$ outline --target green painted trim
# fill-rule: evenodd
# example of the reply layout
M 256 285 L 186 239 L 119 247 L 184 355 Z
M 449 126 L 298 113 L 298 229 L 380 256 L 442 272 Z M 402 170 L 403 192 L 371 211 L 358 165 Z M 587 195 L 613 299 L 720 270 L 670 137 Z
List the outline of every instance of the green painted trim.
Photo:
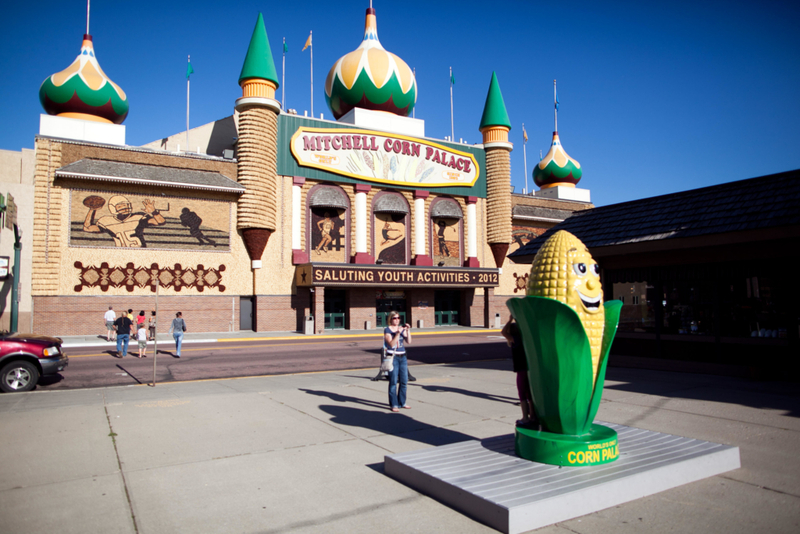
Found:
M 586 466 L 606 464 L 615 461 L 619 456 L 619 449 L 617 433 L 613 429 L 597 424 L 592 424 L 588 432 L 579 436 L 565 435 L 535 430 L 523 427 L 517 427 L 515 434 L 515 452 L 520 457 L 528 460 L 550 465 L 567 466 Z
M 364 128 L 350 125 L 286 114 L 281 113 L 278 118 L 278 140 L 277 173 L 282 176 L 300 176 L 310 179 L 339 183 L 358 184 L 366 184 L 375 187 L 384 187 L 399 190 L 415 190 L 422 189 L 441 194 L 456 196 L 474 196 L 485 199 L 487 195 L 486 174 L 486 161 L 485 150 L 476 147 L 451 143 L 439 140 L 432 140 L 437 144 L 445 146 L 455 151 L 467 152 L 473 155 L 479 168 L 479 176 L 473 187 L 423 187 L 418 184 L 411 186 L 393 185 L 389 186 L 377 185 L 373 182 L 352 178 L 313 168 L 298 165 L 291 152 L 291 139 L 300 127 L 359 130 Z M 375 132 L 385 136 L 387 132 Z
M 481 130 L 487 127 L 496 126 L 503 126 L 511 129 L 511 125 L 504 102 L 497 78 L 496 73 L 493 71 L 479 128 Z
M 263 15 L 259 13 L 238 82 L 240 85 L 244 80 L 251 79 L 264 79 L 275 83 L 277 89 L 279 85 L 278 78 L 264 23 Z
M 353 86 L 348 90 L 337 74 L 332 81 L 331 95 L 325 94 L 326 103 L 331 110 L 335 118 L 339 118 L 355 107 L 385 111 L 402 116 L 410 116 L 416 101 L 416 83 L 412 85 L 408 92 L 404 93 L 400 82 L 394 72 L 390 78 L 382 87 L 378 88 L 368 74 L 365 68 L 359 74 Z
M 569 159 L 565 166 L 561 167 L 552 160 L 542 169 L 538 164 L 534 166 L 533 173 L 534 183 L 540 187 L 547 184 L 560 182 L 567 183 L 577 184 L 580 180 L 582 176 L 582 169 L 576 166 Z
M 54 115 L 67 112 L 78 112 L 101 116 L 106 118 L 117 124 L 121 124 L 127 116 L 129 109 L 128 99 L 122 99 L 110 83 L 106 83 L 98 90 L 93 90 L 86 85 L 80 76 L 76 75 L 59 87 L 52 83 L 52 77 L 46 78 L 40 87 L 39 94 L 40 103 L 47 113 Z

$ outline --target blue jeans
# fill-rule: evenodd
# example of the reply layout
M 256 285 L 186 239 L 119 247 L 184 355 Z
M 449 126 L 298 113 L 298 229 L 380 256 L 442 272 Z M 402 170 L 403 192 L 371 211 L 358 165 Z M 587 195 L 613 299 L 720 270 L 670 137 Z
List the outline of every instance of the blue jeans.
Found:
M 176 352 L 177 356 L 181 356 L 181 349 L 182 341 L 184 334 L 183 332 L 173 332 L 173 336 L 175 340 L 176 348 Z
M 389 375 L 389 388 L 388 392 L 389 398 L 389 405 L 393 408 L 400 408 L 406 405 L 408 376 L 408 365 L 406 355 L 400 356 L 396 355 L 393 360 L 393 368 Z M 399 379 L 399 393 L 398 390 L 398 377 Z
M 117 333 L 116 349 L 117 353 L 121 352 L 123 357 L 127 356 L 130 334 L 121 334 Z

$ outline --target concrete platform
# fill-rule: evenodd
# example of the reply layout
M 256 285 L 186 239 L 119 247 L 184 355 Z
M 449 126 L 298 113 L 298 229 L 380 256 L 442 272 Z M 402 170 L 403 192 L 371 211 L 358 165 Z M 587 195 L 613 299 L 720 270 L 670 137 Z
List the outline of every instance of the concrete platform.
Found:
M 591 513 L 732 470 L 740 467 L 739 448 L 624 426 L 599 422 L 616 430 L 619 438 L 620 458 L 613 463 L 590 467 L 559 467 L 527 461 L 514 456 L 514 434 L 477 441 L 471 441 L 385 456 L 384 467 L 386 474 L 422 493 L 429 495 L 463 513 L 502 532 L 514 534 L 542 527 Z

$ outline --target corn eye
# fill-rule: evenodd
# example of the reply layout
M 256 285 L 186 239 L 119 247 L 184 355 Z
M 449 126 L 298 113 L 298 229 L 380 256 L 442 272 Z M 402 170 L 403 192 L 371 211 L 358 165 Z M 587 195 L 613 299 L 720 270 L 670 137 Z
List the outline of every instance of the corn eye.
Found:
M 600 274 L 600 270 L 599 265 L 595 263 L 596 264 L 592 264 L 591 268 L 593 273 L 597 276 L 601 275 Z
M 587 265 L 584 263 L 575 263 L 577 264 L 573 264 L 573 269 L 576 275 L 580 276 L 584 276 L 587 272 Z

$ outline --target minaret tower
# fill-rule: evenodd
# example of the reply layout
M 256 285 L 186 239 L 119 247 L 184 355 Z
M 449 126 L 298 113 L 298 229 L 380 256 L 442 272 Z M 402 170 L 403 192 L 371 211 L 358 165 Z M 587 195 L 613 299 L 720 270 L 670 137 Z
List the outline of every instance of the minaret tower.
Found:
M 244 243 L 251 260 L 253 269 L 261 268 L 261 257 L 271 234 L 276 229 L 277 213 L 277 120 L 281 108 L 274 95 L 279 85 L 263 17 L 259 14 L 239 79 L 244 94 L 236 102 L 235 109 L 239 112 L 238 165 L 238 181 L 247 189 L 238 202 L 238 228 L 242 233 Z
M 496 266 L 501 269 L 511 242 L 511 224 L 512 214 L 510 184 L 510 153 L 514 145 L 507 140 L 511 126 L 499 85 L 496 74 L 493 72 L 479 129 L 482 134 L 486 157 L 487 187 L 487 226 L 488 242 L 493 254 Z

